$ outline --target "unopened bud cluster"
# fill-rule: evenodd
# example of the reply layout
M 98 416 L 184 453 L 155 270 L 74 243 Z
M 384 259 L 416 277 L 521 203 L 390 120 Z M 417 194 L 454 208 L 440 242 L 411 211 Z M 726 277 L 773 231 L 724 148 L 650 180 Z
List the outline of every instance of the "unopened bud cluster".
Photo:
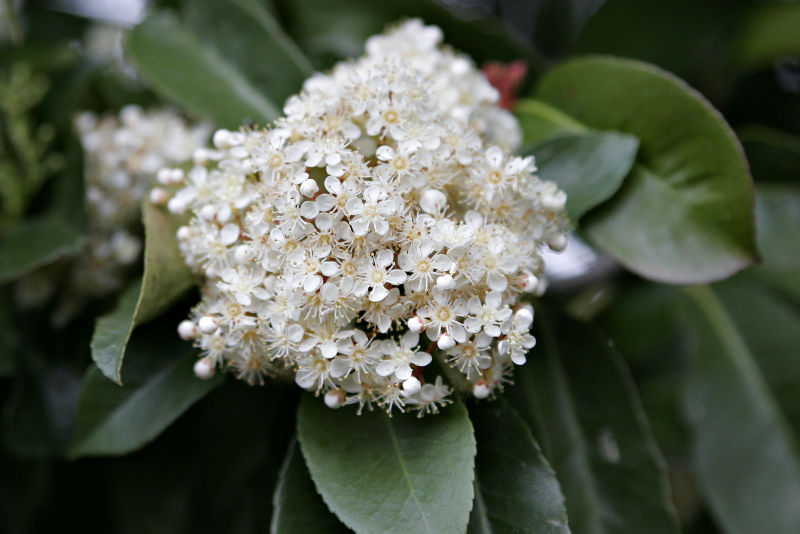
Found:
M 330 408 L 347 404 L 436 412 L 451 392 L 436 366 L 445 366 L 449 383 L 485 398 L 503 384 L 514 364 L 522 364 L 535 339 L 529 333 L 534 311 L 519 300 L 523 293 L 541 294 L 545 287 L 540 250 L 564 248 L 567 225 L 563 210 L 566 197 L 554 184 L 537 179 L 533 159 L 509 155 L 520 139 L 515 119 L 496 105 L 498 94 L 465 56 L 440 48 L 441 31 L 413 20 L 368 41 L 365 56 L 308 79 L 301 94 L 285 103 L 285 117 L 264 131 L 216 131 L 213 148 L 194 152 L 194 165 L 166 204 L 171 212 L 192 214 L 191 222 L 176 234 L 187 263 L 204 278 L 201 301 L 177 330 L 203 350 L 195 372 L 206 378 L 222 366 L 250 383 L 262 383 L 264 376 L 289 373 L 301 387 L 322 395 Z
M 140 258 L 141 244 L 138 227 L 141 200 L 156 180 L 159 169 L 189 160 L 194 151 L 208 142 L 211 130 L 205 125 L 188 125 L 174 110 L 162 109 L 145 112 L 137 106 L 130 105 L 122 109 L 118 117 L 111 115 L 99 117 L 92 113 L 81 113 L 75 122 L 84 151 L 85 182 L 88 216 L 88 240 L 83 254 L 79 256 L 71 274 L 71 286 L 78 294 L 101 295 L 119 288 L 123 284 L 125 269 Z M 183 179 L 179 170 L 160 172 L 157 179 L 174 183 Z M 151 197 L 157 200 L 159 195 L 160 188 L 152 189 Z

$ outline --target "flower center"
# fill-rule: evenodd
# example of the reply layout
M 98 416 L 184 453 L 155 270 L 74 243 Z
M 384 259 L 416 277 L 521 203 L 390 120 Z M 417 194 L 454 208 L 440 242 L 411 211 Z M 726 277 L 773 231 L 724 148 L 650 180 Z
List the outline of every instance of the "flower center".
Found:
M 437 318 L 440 322 L 447 322 L 451 319 L 451 315 L 452 315 L 449 309 L 447 308 L 439 308 L 436 314 Z
M 384 114 L 384 119 L 387 123 L 391 124 L 395 123 L 398 119 L 398 113 L 393 110 L 387 110 Z
M 503 180 L 503 176 L 501 172 L 497 170 L 492 170 L 488 178 L 491 183 L 496 185 L 501 183 Z
M 417 268 L 417 270 L 421 273 L 426 273 L 430 271 L 430 262 L 427 260 L 422 260 L 418 263 Z

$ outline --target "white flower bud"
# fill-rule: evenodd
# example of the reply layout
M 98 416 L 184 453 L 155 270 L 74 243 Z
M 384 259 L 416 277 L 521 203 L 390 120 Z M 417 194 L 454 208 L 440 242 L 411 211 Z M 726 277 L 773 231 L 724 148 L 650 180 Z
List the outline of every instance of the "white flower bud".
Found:
M 167 176 L 168 183 L 174 185 L 183 182 L 184 178 L 184 170 L 177 168 L 176 169 L 172 169 L 168 177 Z
M 491 390 L 489 386 L 485 380 L 480 380 L 473 385 L 473 394 L 475 398 L 480 399 L 484 399 L 488 397 L 491 392 Z
M 234 258 L 237 263 L 242 264 L 248 263 L 253 257 L 253 251 L 251 247 L 247 245 L 239 245 L 235 250 L 234 254 Z
M 408 320 L 407 326 L 410 331 L 414 333 L 418 333 L 422 332 L 425 328 L 423 321 L 418 317 L 414 316 Z
M 182 226 L 177 229 L 176 235 L 177 239 L 182 241 L 190 239 L 192 234 L 191 229 L 187 226 Z
M 207 380 L 213 377 L 215 374 L 216 369 L 213 360 L 207 357 L 198 360 L 194 365 L 193 370 L 195 375 L 199 378 L 203 380 Z
M 328 407 L 332 409 L 336 409 L 340 407 L 344 404 L 345 396 L 345 391 L 341 389 L 334 389 L 336 390 L 331 390 L 325 393 L 324 399 L 325 403 Z
M 317 183 L 314 179 L 309 178 L 302 182 L 300 186 L 300 191 L 302 195 L 308 198 L 312 197 L 319 191 L 319 187 Z
M 443 350 L 447 350 L 454 347 L 456 343 L 455 339 L 450 335 L 445 332 L 440 335 L 437 341 L 437 345 L 439 349 Z
M 446 207 L 447 203 L 447 197 L 440 191 L 433 189 L 428 189 L 423 193 L 419 203 L 422 210 L 430 214 L 434 214 L 438 213 Z
M 183 320 L 179 325 L 177 330 L 180 337 L 185 340 L 189 340 L 194 339 L 197 333 L 197 326 L 194 322 L 187 320 Z
M 156 178 L 157 182 L 163 185 L 169 185 L 171 182 L 171 177 L 172 173 L 170 168 L 160 168 L 157 173 Z
M 240 229 L 238 225 L 233 223 L 229 223 L 222 228 L 220 232 L 220 240 L 223 245 L 230 245 L 236 242 L 239 238 L 240 233 Z
M 566 234 L 558 234 L 547 239 L 548 244 L 553 251 L 558 252 L 564 250 L 567 244 L 567 238 Z
M 403 390 L 409 394 L 413 394 L 420 390 L 421 386 L 420 382 L 417 378 L 412 376 L 403 382 Z
M 170 195 L 168 191 L 164 189 L 159 187 L 154 187 L 150 192 L 149 198 L 152 204 L 161 206 L 166 204 L 170 200 Z
M 543 195 L 541 202 L 543 207 L 547 209 L 555 211 L 559 211 L 564 209 L 566 203 L 567 197 L 566 193 L 560 190 L 557 190 L 554 192 Z
M 214 206 L 210 204 L 203 206 L 200 210 L 200 216 L 204 219 L 208 221 L 213 221 L 216 215 L 216 210 Z
M 453 277 L 449 274 L 444 274 L 438 278 L 436 284 L 437 288 L 444 290 L 450 290 L 456 287 L 455 281 Z
M 198 322 L 198 326 L 201 332 L 208 335 L 213 334 L 217 330 L 218 326 L 217 322 L 215 318 L 211 316 L 202 316 Z
M 533 321 L 533 308 L 529 305 L 525 305 L 516 311 L 514 315 L 516 324 L 523 329 L 529 329 Z
M 177 197 L 172 197 L 167 204 L 167 208 L 171 213 L 180 215 L 186 212 L 188 205 L 185 201 L 180 199 Z
M 534 293 L 538 286 L 540 281 L 536 276 L 531 273 L 526 271 L 522 274 L 521 284 L 522 290 L 527 293 Z

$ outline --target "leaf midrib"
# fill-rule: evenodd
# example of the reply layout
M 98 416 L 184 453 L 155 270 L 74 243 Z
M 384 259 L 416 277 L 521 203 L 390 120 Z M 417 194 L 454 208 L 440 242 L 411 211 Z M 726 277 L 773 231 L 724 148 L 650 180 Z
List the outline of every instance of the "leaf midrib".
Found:
M 428 522 L 424 509 L 417 495 L 416 490 L 411 480 L 406 464 L 399 446 L 398 440 L 390 421 L 387 417 L 384 417 L 384 421 L 388 430 L 392 445 L 395 452 L 403 474 L 404 479 L 409 489 L 411 496 L 416 504 L 425 526 L 425 532 L 433 533 Z
M 577 412 L 572 401 L 572 394 L 560 361 L 560 352 L 550 329 L 550 324 L 544 319 L 539 319 L 542 325 L 542 334 L 551 350 L 545 352 L 551 361 L 555 382 L 555 387 L 561 408 L 559 412 L 563 415 L 562 420 L 567 433 L 577 452 L 577 467 L 585 475 L 585 483 L 580 486 L 590 508 L 587 514 L 587 524 L 593 532 L 602 533 L 608 532 L 602 524 L 602 508 L 596 481 L 588 456 L 587 449 L 578 420 Z

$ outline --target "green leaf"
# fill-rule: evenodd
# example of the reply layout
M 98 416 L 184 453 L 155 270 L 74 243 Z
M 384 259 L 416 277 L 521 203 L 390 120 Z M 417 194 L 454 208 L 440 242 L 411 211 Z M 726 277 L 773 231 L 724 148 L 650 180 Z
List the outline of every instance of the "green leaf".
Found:
M 767 182 L 779 182 L 796 183 L 800 182 L 800 137 L 783 131 L 763 126 L 752 125 L 737 129 L 738 136 L 744 147 L 753 177 L 756 181 Z
M 181 221 L 145 199 L 142 208 L 145 230 L 144 277 L 130 286 L 122 294 L 115 310 L 98 319 L 91 345 L 93 359 L 104 375 L 122 385 L 122 366 L 128 341 L 135 326 L 153 318 L 163 311 L 191 286 L 193 279 L 180 254 L 175 233 Z
M 760 532 L 800 532 L 800 509 L 796 505 L 800 500 L 800 467 L 795 439 L 787 430 L 787 422 L 778 407 L 751 352 L 712 289 L 705 287 L 687 288 L 687 293 L 695 305 L 686 306 L 686 324 L 695 335 L 691 353 L 689 382 L 685 400 L 687 416 L 693 429 L 693 459 L 697 478 L 715 516 L 724 531 L 732 534 Z
M 757 194 L 756 210 L 758 238 L 759 245 L 763 252 L 764 262 L 751 271 L 753 275 L 800 301 L 800 231 L 800 188 L 786 185 L 769 185 L 759 184 L 756 190 Z
M 800 381 L 800 310 L 771 291 L 760 283 L 739 279 L 735 279 L 715 287 L 715 291 L 750 351 L 783 412 L 792 425 L 796 434 L 800 436 L 800 399 L 797 394 L 797 385 Z
M 515 370 L 514 385 L 506 392 L 534 432 L 557 476 L 566 499 L 570 528 L 574 533 L 675 533 L 677 524 L 670 498 L 664 463 L 651 435 L 633 383 L 621 359 L 608 343 L 588 327 L 563 318 L 556 323 L 537 309 L 538 343 L 525 365 Z
M 476 405 L 470 409 L 470 416 L 475 428 L 478 450 L 476 462 L 475 498 L 468 533 L 475 534 L 529 533 L 533 534 L 556 533 L 569 533 L 563 496 L 554 472 L 543 456 L 530 430 L 506 399 L 500 398 L 493 402 Z
M 207 381 L 196 378 L 192 370 L 196 357 L 190 345 L 165 342 L 162 336 L 156 336 L 156 346 L 141 343 L 143 336 L 130 348 L 134 357 L 126 370 L 127 386 L 121 387 L 107 380 L 98 368 L 92 367 L 86 372 L 79 396 L 76 427 L 69 454 L 73 458 L 90 455 L 121 455 L 137 449 L 151 441 L 191 406 L 222 382 L 221 375 Z M 174 357 L 176 349 L 180 356 Z
M 39 219 L 23 221 L 13 227 L 7 234 L 0 244 L 0 283 L 12 280 L 37 268 L 51 263 L 57 259 L 67 255 L 74 255 L 80 251 L 84 243 L 85 238 L 81 229 L 65 223 L 60 217 L 52 216 L 47 216 Z
M 335 60 L 363 55 L 365 40 L 372 35 L 382 32 L 387 25 L 411 17 L 419 17 L 427 24 L 434 24 L 443 29 L 444 42 L 459 50 L 466 52 L 479 64 L 488 60 L 507 60 L 524 59 L 535 71 L 542 66 L 542 57 L 529 43 L 509 30 L 499 21 L 487 18 L 482 12 L 451 5 L 445 7 L 433 0 L 385 0 L 381 2 L 373 2 L 369 0 L 346 0 L 333 3 L 326 0 L 290 0 L 282 3 L 288 23 L 289 32 L 314 61 L 317 68 L 329 68 Z
M 473 497 L 472 477 L 476 449 L 472 428 L 465 407 L 459 403 L 445 408 L 439 414 L 419 419 L 407 414 L 389 418 L 385 413 L 369 412 L 358 416 L 353 408 L 331 410 L 319 399 L 305 394 L 298 412 L 298 438 L 312 478 L 324 501 L 343 523 L 358 533 L 463 533 L 466 527 Z
M 795 56 L 800 55 L 800 33 L 797 29 L 800 25 L 800 6 L 795 3 L 767 2 L 750 6 L 744 11 L 735 41 L 732 43 L 734 63 L 738 71 L 771 66 L 774 60 L 782 56 Z
M 519 122 L 523 135 L 523 143 L 527 148 L 538 143 L 564 134 L 577 133 L 587 133 L 590 128 L 556 108 L 544 102 L 530 98 L 520 99 L 514 109 L 514 113 Z
M 544 180 L 553 181 L 567 193 L 567 214 L 573 223 L 577 222 L 583 214 L 612 197 L 619 188 L 633 165 L 638 147 L 638 140 L 630 135 L 608 132 L 587 131 L 583 133 L 564 134 L 535 145 L 525 152 L 535 156 L 539 177 Z
M 543 77 L 536 96 L 590 127 L 634 134 L 641 143 L 636 164 L 617 195 L 586 219 L 584 229 L 594 243 L 629 269 L 644 277 L 667 283 L 698 283 L 722 279 L 753 263 L 757 257 L 752 214 L 753 194 L 748 168 L 738 141 L 717 111 L 699 94 L 679 79 L 651 65 L 611 57 L 585 57 L 564 62 Z
M 296 442 L 294 440 L 290 445 L 280 472 L 278 481 L 273 498 L 273 511 L 272 522 L 270 530 L 271 534 L 311 534 L 324 533 L 328 534 L 352 532 L 344 526 L 338 520 L 326 506 L 317 492 Z
M 284 101 L 290 94 L 299 91 L 302 81 L 309 72 L 307 63 L 281 31 L 268 12 L 250 0 L 216 0 L 189 6 L 186 25 L 167 12 L 157 12 L 149 16 L 129 33 L 128 50 L 138 70 L 163 96 L 178 103 L 191 112 L 210 119 L 219 127 L 238 128 L 248 119 L 266 124 L 278 117 Z

